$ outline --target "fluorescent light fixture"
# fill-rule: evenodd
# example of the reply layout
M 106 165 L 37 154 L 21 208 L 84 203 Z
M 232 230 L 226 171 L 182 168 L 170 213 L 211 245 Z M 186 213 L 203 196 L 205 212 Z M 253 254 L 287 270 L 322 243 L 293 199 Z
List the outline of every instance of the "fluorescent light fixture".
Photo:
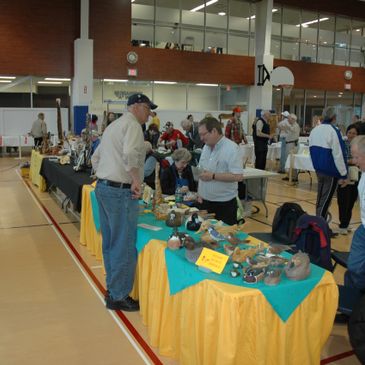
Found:
M 58 85 L 63 83 L 60 81 L 39 81 L 36 83 L 41 84 L 49 84 Z
M 154 81 L 154 84 L 177 84 L 177 82 L 169 81 Z
M 196 86 L 205 86 L 216 87 L 219 85 L 217 84 L 200 83 L 197 83 Z
M 218 15 L 223 16 L 227 15 L 226 14 L 225 12 L 219 12 Z
M 211 5 L 219 1 L 217 0 L 211 0 L 207 2 L 205 3 L 207 4 L 203 4 L 196 7 L 190 10 L 191 12 L 195 12 L 200 10 L 207 6 Z
M 71 79 L 69 78 L 45 78 L 45 80 L 50 81 L 71 81 Z
M 362 30 L 360 29 L 356 29 L 357 32 L 360 32 Z
M 255 19 L 256 17 L 257 16 L 253 15 L 250 17 L 245 18 L 248 20 L 251 19 Z M 272 9 L 272 13 L 274 13 L 278 11 L 278 9 L 274 8 Z
M 310 21 L 295 25 L 297 26 L 295 27 L 299 27 L 301 26 L 305 28 L 309 26 L 307 25 L 318 23 L 316 22 L 320 22 L 325 21 L 330 19 L 327 17 L 323 18 L 317 19 Z
M 103 79 L 104 82 L 120 82 L 124 83 L 129 81 L 128 80 L 120 79 Z
M 136 0 L 131 0 L 131 4 L 132 3 Z
M 17 78 L 13 76 L 0 76 L 0 79 L 12 79 L 12 80 Z
M 10 83 L 13 81 L 9 80 L 0 80 L 0 83 Z
M 314 94 L 313 98 L 317 98 L 316 94 L 315 96 Z

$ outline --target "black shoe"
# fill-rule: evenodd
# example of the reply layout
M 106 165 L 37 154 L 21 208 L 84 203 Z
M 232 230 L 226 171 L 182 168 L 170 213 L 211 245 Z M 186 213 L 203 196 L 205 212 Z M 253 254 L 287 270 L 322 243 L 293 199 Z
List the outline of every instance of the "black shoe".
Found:
M 347 315 L 343 313 L 337 313 L 335 317 L 335 323 L 338 324 L 347 324 L 349 320 L 350 317 Z
M 333 232 L 330 228 L 329 236 L 330 234 L 330 238 L 334 238 L 338 237 L 338 233 Z
M 139 306 L 139 302 L 134 300 L 130 297 L 128 296 L 124 299 L 123 300 L 115 301 L 109 296 L 110 297 L 106 297 L 106 307 L 111 310 L 119 310 L 131 312 L 135 311 L 139 311 L 140 307 Z
M 282 178 L 283 181 L 289 181 L 289 177 L 285 176 L 287 177 Z

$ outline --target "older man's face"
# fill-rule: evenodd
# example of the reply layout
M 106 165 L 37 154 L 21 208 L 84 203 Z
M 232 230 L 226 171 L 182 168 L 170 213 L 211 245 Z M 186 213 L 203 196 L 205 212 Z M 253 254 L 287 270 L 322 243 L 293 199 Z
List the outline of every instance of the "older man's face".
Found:
M 365 153 L 361 152 L 356 144 L 355 146 L 351 146 L 351 150 L 353 159 L 353 161 L 359 168 L 363 173 L 365 170 Z

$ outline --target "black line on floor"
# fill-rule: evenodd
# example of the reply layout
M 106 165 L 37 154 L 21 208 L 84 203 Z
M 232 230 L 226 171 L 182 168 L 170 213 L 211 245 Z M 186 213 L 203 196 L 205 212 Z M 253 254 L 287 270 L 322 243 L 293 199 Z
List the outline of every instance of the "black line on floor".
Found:
M 255 218 L 251 216 L 246 218 L 247 219 L 253 220 L 255 221 L 271 227 L 272 227 L 272 224 L 260 221 L 260 220 Z
M 11 229 L 28 228 L 34 228 L 39 227 L 52 226 L 52 224 L 46 223 L 42 224 L 30 225 L 16 226 L 4 227 L 0 227 L 0 229 Z

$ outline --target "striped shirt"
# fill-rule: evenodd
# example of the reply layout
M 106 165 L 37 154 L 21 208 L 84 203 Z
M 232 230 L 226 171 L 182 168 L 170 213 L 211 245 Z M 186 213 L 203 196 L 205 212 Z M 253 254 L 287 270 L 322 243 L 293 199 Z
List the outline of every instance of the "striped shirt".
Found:
M 239 148 L 237 144 L 223 136 L 214 147 L 213 149 L 207 145 L 204 146 L 202 152 L 199 162 L 199 167 L 203 170 L 209 171 L 213 173 L 222 173 L 243 174 L 243 162 L 239 152 Z M 204 200 L 215 201 L 220 201 L 222 202 L 231 200 L 237 196 L 238 182 L 226 182 L 214 180 L 210 181 L 205 181 L 199 180 L 198 193 Z

